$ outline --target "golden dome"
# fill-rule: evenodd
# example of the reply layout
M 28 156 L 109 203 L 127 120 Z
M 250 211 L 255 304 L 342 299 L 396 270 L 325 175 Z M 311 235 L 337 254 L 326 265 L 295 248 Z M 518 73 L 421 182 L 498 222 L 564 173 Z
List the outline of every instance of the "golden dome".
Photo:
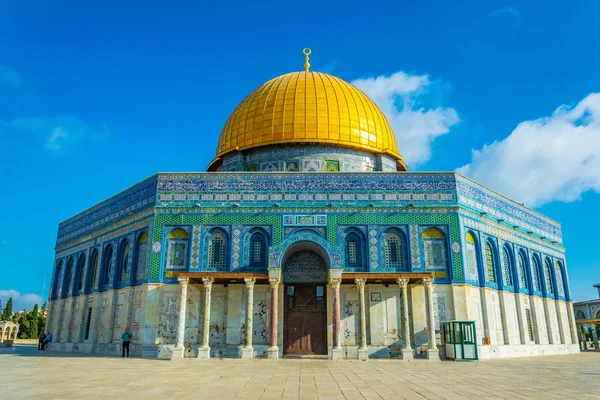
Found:
M 399 154 L 394 134 L 386 118 L 372 100 L 354 86 L 336 77 L 325 73 L 304 71 L 290 73 L 274 78 L 256 89 L 241 102 L 230 116 L 222 130 L 217 149 L 217 157 L 211 165 L 228 153 L 272 145 L 305 143 L 328 144 L 385 154 L 396 160 L 399 170 L 407 170 Z

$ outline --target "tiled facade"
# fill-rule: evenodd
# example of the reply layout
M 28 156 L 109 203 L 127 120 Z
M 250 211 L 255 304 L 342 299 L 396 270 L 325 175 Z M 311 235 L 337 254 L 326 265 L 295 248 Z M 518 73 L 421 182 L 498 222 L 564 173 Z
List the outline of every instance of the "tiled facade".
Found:
M 180 303 L 178 276 L 179 272 L 266 272 L 282 268 L 282 258 L 288 249 L 300 242 L 312 242 L 326 252 L 331 270 L 373 273 L 433 273 L 437 344 L 442 344 L 440 321 L 456 319 L 476 320 L 482 357 L 569 352 L 577 350 L 566 262 L 559 224 L 456 173 L 261 173 L 235 172 L 230 173 L 158 174 L 59 225 L 49 319 L 59 349 L 105 353 L 118 352 L 120 334 L 127 325 L 134 331 L 133 354 L 165 358 L 175 344 Z M 243 342 L 243 285 L 239 283 L 212 287 L 211 319 L 210 349 L 212 356 L 235 356 Z M 401 341 L 398 288 L 372 282 L 365 286 L 369 301 L 369 356 L 394 356 Z M 185 334 L 186 356 L 196 355 L 202 339 L 203 286 L 191 285 L 188 291 Z M 341 285 L 342 343 L 346 356 L 357 355 L 358 301 L 351 285 Z M 254 336 L 261 338 L 254 343 L 255 356 L 267 355 L 267 343 L 264 338 L 270 318 L 265 313 L 271 307 L 267 288 L 257 284 L 254 295 Z M 427 321 L 418 316 L 425 305 L 420 287 L 411 284 L 411 340 L 416 357 L 420 347 L 427 345 Z M 264 264 L 249 266 L 252 249 L 249 236 L 258 230 L 265 235 L 268 255 Z M 349 265 L 345 238 L 349 231 L 356 231 L 364 261 L 357 267 Z M 399 237 L 401 258 L 395 263 L 386 262 L 386 236 L 392 231 Z M 540 289 L 533 288 L 533 258 L 552 267 L 538 270 Z M 468 275 L 467 233 L 475 237 L 471 269 L 477 273 Z M 485 249 L 489 243 L 495 279 L 491 280 Z M 427 253 L 426 241 L 439 243 L 435 256 Z M 428 228 L 436 228 L 439 238 L 423 239 Z M 520 254 L 525 254 L 524 276 L 516 261 Z M 216 231 L 223 236 L 223 244 L 210 242 Z M 99 260 L 95 274 L 92 270 L 95 251 Z M 81 291 L 76 283 L 84 276 Z M 129 251 L 124 258 L 125 242 Z

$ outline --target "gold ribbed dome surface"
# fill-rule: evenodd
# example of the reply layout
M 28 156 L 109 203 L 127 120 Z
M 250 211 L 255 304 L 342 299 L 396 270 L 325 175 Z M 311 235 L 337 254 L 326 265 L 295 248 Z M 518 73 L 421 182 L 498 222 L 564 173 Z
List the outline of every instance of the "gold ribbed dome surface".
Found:
M 354 86 L 334 76 L 318 72 L 293 72 L 274 78 L 256 89 L 241 102 L 230 116 L 223 129 L 218 143 L 217 159 L 231 152 L 271 145 L 307 143 L 329 144 L 387 154 L 404 167 L 399 154 L 394 134 L 386 118 L 372 100 Z

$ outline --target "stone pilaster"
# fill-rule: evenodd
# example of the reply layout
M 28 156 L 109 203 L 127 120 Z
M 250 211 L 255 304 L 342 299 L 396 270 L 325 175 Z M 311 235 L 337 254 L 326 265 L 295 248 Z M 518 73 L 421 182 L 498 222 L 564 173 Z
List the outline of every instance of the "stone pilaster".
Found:
M 364 360 L 368 359 L 368 351 L 366 331 L 366 312 L 365 287 L 366 279 L 362 278 L 355 278 L 355 282 L 357 286 L 359 294 L 359 314 L 360 319 L 359 326 L 359 330 L 360 344 L 358 350 L 358 359 Z
M 426 306 L 426 310 L 428 325 L 427 329 L 428 331 L 428 339 L 429 345 L 427 351 L 427 357 L 429 360 L 438 361 L 440 360 L 439 355 L 439 351 L 437 347 L 435 331 L 435 319 L 433 305 L 433 278 L 423 278 L 423 282 L 425 293 Z
M 555 344 L 554 334 L 550 316 L 549 306 L 550 299 L 546 298 L 543 299 L 544 309 L 544 314 L 546 322 L 548 340 L 549 344 Z
M 397 278 L 396 280 L 399 285 L 400 289 L 401 307 L 401 324 L 402 338 L 403 342 L 401 351 L 403 360 L 409 360 L 414 358 L 413 349 L 411 348 L 410 331 L 408 313 L 409 308 L 408 303 L 408 288 L 409 278 Z
M 560 343 L 563 344 L 567 344 L 566 340 L 562 318 L 562 315 L 560 307 L 560 301 L 558 300 L 554 300 L 555 307 L 557 318 L 559 333 L 560 339 Z
M 253 307 L 254 303 L 253 296 L 254 292 L 255 278 L 244 278 L 245 283 L 246 287 L 246 320 L 245 341 L 245 345 L 242 349 L 241 359 L 252 359 L 254 354 L 253 349 Z
M 204 307 L 203 320 L 202 339 L 201 346 L 198 353 L 198 358 L 205 359 L 210 358 L 210 315 L 211 299 L 212 285 L 214 281 L 214 278 L 202 278 L 204 289 Z
M 184 354 L 184 344 L 186 321 L 187 292 L 188 288 L 189 278 L 186 277 L 178 278 L 180 289 L 180 300 L 179 307 L 178 324 L 176 336 L 176 344 L 173 350 L 173 358 L 183 358 Z
M 576 327 L 573 310 L 573 306 L 572 302 L 566 302 L 569 329 L 571 337 L 571 343 L 576 345 L 577 341 Z

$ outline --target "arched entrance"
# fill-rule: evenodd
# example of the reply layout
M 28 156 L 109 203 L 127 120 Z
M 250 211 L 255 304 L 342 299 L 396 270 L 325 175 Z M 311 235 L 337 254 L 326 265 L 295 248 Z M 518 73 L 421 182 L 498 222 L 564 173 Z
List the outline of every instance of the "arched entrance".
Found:
M 327 311 L 326 290 L 328 266 L 328 258 L 323 249 L 314 243 L 306 242 L 301 242 L 290 247 L 283 258 L 283 278 L 285 298 L 284 303 L 284 343 L 283 353 L 287 355 L 327 355 Z

